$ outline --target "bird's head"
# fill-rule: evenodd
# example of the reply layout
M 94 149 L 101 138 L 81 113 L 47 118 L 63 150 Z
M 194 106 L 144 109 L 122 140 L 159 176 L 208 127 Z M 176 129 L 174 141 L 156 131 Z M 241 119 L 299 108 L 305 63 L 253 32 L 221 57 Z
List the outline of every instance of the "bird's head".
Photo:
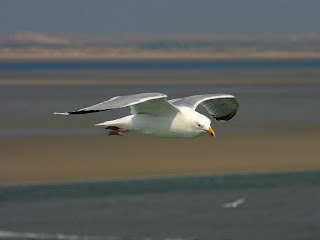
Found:
M 215 134 L 213 130 L 210 125 L 211 124 L 211 120 L 205 116 L 201 114 L 199 114 L 194 120 L 194 126 L 193 126 L 196 131 L 205 132 L 209 133 L 211 136 L 215 137 Z

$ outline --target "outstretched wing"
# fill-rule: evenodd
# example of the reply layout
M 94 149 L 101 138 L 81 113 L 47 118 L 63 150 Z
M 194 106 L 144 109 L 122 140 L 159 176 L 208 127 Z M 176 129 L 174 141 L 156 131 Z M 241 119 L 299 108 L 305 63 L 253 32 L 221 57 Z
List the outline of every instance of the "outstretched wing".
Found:
M 60 113 L 56 112 L 54 114 L 66 115 L 75 114 L 83 114 L 104 111 L 112 109 L 121 108 L 130 106 L 132 114 L 154 114 L 152 115 L 166 114 L 170 112 L 175 112 L 179 110 L 164 99 L 168 96 L 161 93 L 142 93 L 140 94 L 131 95 L 125 96 L 118 96 L 104 102 L 88 107 L 76 111 L 64 112 Z
M 236 113 L 239 105 L 236 99 L 233 95 L 223 94 L 206 94 L 202 95 L 196 95 L 178 99 L 169 100 L 169 102 L 175 106 L 182 106 L 189 107 L 195 110 L 199 104 L 202 104 L 215 119 L 219 121 L 226 121 L 232 118 Z

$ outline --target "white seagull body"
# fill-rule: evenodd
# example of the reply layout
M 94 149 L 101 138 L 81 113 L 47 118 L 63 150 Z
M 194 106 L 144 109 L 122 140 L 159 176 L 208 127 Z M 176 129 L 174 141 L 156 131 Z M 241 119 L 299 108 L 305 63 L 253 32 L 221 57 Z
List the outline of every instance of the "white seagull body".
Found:
M 131 115 L 118 119 L 97 124 L 95 126 L 103 126 L 110 131 L 109 135 L 122 135 L 128 131 L 133 131 L 144 134 L 159 137 L 193 138 L 202 135 L 206 132 L 214 136 L 214 132 L 210 126 L 211 120 L 205 116 L 195 111 L 198 105 L 202 104 L 217 121 L 226 121 L 232 118 L 235 114 L 239 106 L 238 102 L 234 96 L 226 94 L 213 94 L 197 95 L 166 101 L 166 95 L 161 93 L 142 93 L 128 96 L 118 96 L 104 102 L 89 107 L 83 108 L 77 111 L 58 113 L 53 113 L 62 115 L 81 114 L 103 111 L 119 108 L 127 107 L 131 107 Z

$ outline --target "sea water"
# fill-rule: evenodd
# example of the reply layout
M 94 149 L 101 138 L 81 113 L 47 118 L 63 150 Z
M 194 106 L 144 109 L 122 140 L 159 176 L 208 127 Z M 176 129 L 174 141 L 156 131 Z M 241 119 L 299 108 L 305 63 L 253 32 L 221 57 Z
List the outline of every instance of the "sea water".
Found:
M 0 190 L 0 239 L 134 239 L 199 239 L 203 240 L 224 239 L 318 239 L 320 235 L 320 213 L 318 205 L 320 198 L 320 171 L 315 171 L 305 172 L 221 175 L 209 176 L 196 176 L 173 178 L 163 178 L 63 183 L 15 185 L 1 185 Z M 247 200 L 236 208 L 224 208 L 223 203 L 232 202 L 243 197 Z
M 202 70 L 209 69 L 280 69 L 287 68 L 291 69 L 304 68 L 320 68 L 320 60 L 316 59 L 311 60 L 301 59 L 284 59 L 282 60 L 128 60 L 84 61 L 16 61 L 0 61 L 0 71 L 48 71 L 52 70 L 57 71 L 78 71 L 89 70 L 93 71 L 102 70 L 176 70 L 183 70 L 198 69 Z

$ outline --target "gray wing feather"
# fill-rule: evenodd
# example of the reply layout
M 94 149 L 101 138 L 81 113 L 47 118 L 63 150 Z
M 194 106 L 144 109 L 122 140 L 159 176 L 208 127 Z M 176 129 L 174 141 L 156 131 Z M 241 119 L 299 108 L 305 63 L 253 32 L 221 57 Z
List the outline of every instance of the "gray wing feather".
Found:
M 167 97 L 167 95 L 160 93 L 143 93 L 139 94 L 124 96 L 118 96 L 104 102 L 88 107 L 80 109 L 80 110 L 61 113 L 53 113 L 56 114 L 66 115 L 75 114 L 83 114 L 96 112 L 109 110 L 112 109 L 121 108 L 129 106 L 138 105 L 145 102 L 157 99 L 163 99 Z M 167 102 L 169 106 L 170 105 L 174 108 L 172 105 Z
M 140 114 L 149 114 L 155 116 L 159 116 L 168 115 L 172 114 L 177 113 L 178 109 L 170 103 L 164 98 L 158 98 L 160 99 L 155 99 L 130 106 L 131 110 L 131 114 L 135 115 Z
M 195 110 L 199 104 L 202 104 L 215 119 L 219 121 L 226 121 L 232 118 L 236 113 L 239 105 L 236 99 L 233 95 L 225 94 L 206 94 L 202 95 L 196 95 L 178 99 L 169 100 L 169 102 L 175 106 L 180 106 L 189 107 Z

